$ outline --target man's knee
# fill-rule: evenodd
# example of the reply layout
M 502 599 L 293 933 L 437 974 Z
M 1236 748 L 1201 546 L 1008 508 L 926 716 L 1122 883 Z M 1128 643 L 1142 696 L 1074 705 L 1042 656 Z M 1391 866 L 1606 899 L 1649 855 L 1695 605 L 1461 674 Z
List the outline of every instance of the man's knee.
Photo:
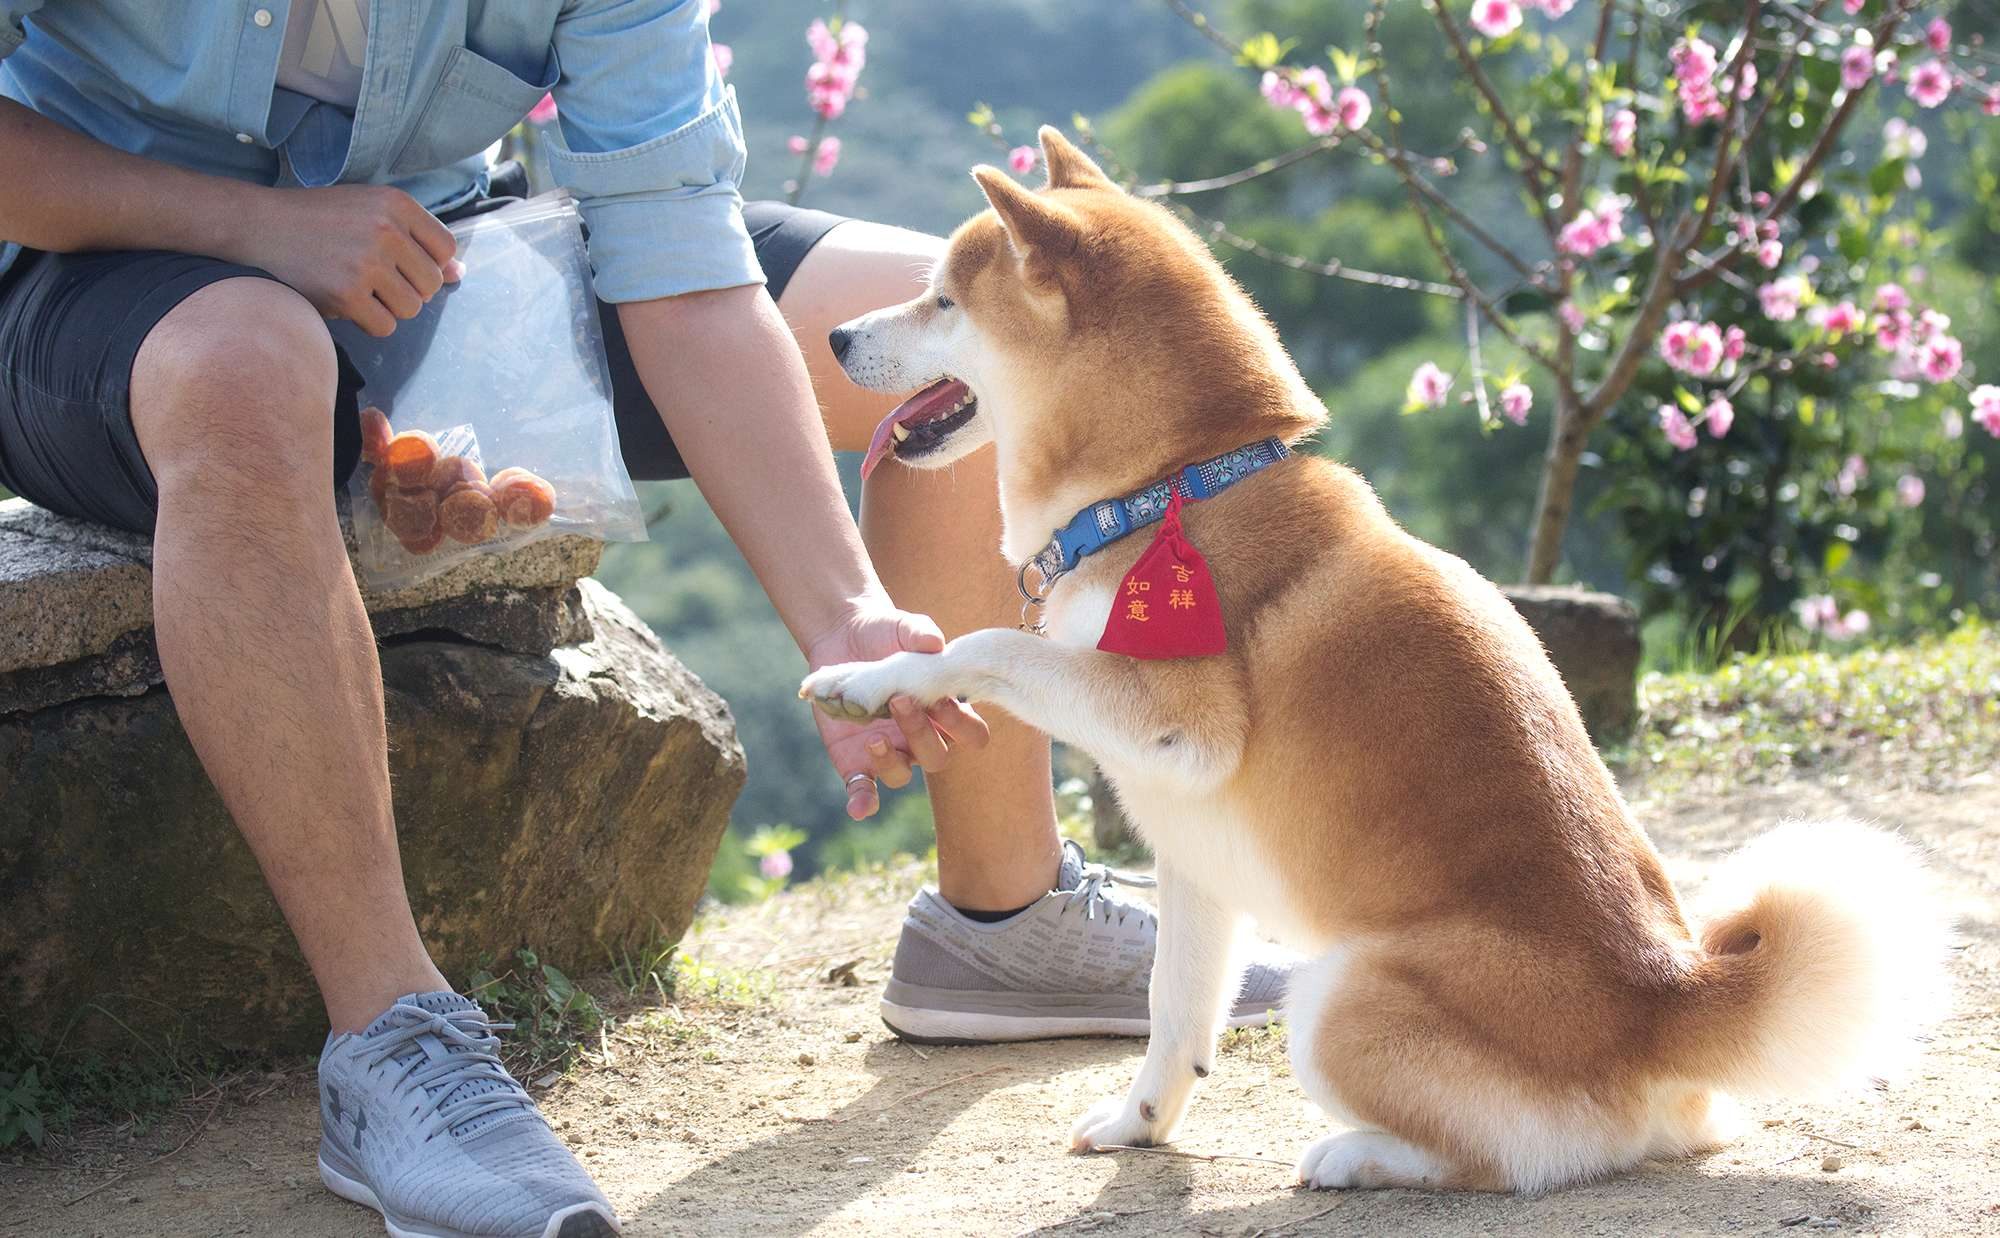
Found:
M 246 277 L 220 281 L 202 288 L 176 307 L 149 333 L 134 363 L 130 410 L 141 447 L 164 493 L 174 487 L 212 485 L 241 494 L 326 486 L 331 473 L 332 435 L 331 415 L 337 380 L 334 346 L 323 319 L 296 291 L 269 279 Z

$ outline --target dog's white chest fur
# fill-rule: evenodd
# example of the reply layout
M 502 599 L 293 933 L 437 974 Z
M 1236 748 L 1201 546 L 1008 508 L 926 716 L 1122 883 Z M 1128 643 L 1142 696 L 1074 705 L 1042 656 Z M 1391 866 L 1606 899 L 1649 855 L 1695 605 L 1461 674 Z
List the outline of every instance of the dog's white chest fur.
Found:
M 1254 918 L 1265 932 L 1302 949 L 1317 944 L 1304 940 L 1301 917 L 1289 907 L 1292 896 L 1252 839 L 1256 836 L 1237 818 L 1241 809 L 1214 796 L 1190 794 L 1181 763 L 1167 757 L 1155 768 L 1109 760 L 1086 742 L 1082 746 L 1098 761 L 1118 790 L 1121 807 L 1149 842 L 1157 857 L 1221 904 Z M 1047 639 L 1076 648 L 1095 648 L 1108 622 L 1116 590 L 1114 583 L 1059 582 L 1049 605 Z

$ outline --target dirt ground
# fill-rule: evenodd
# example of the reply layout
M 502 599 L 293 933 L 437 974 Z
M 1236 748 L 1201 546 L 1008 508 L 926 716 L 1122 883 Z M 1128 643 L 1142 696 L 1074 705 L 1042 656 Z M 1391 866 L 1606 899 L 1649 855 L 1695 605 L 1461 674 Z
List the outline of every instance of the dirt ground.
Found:
M 890 1038 L 874 1014 L 910 873 L 812 886 L 706 923 L 688 947 L 702 961 L 768 973 L 776 994 L 746 1007 L 694 1007 L 620 1019 L 586 1062 L 539 1091 L 552 1117 L 621 1210 L 630 1234 L 1352 1234 L 1999 1233 L 2000 1015 L 2000 783 L 1991 772 L 1945 794 L 1898 791 L 1822 778 L 1713 796 L 1692 792 L 1638 805 L 1684 892 L 1730 847 L 1786 816 L 1847 810 L 1905 827 L 1933 848 L 1963 926 L 1957 1005 L 1917 1078 L 1899 1089 L 1817 1106 L 1753 1106 L 1743 1139 L 1720 1153 L 1534 1199 L 1399 1192 L 1326 1194 L 1293 1187 L 1292 1158 L 1328 1125 L 1305 1105 L 1274 1035 L 1238 1035 L 1191 1109 L 1175 1152 L 1068 1156 L 1062 1140 L 1074 1116 L 1130 1080 L 1144 1046 L 1138 1041 L 1070 1041 L 1006 1047 L 917 1049 Z M 312 1167 L 318 1123 L 309 1069 L 222 1089 L 122 1151 L 0 1164 L 0 1233 L 46 1235 L 379 1235 L 375 1215 L 324 1192 Z M 858 985 L 830 983 L 827 971 L 854 959 Z

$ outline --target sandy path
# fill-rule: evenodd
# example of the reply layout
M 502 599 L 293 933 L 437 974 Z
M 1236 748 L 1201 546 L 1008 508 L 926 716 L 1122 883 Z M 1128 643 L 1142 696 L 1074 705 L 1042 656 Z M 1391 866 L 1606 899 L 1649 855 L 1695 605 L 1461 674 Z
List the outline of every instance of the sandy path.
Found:
M 1534 1200 L 1396 1192 L 1329 1195 L 1292 1188 L 1291 1158 L 1327 1125 L 1309 1112 L 1270 1036 L 1235 1043 L 1195 1102 L 1177 1148 L 1185 1152 L 1265 1159 L 1211 1161 L 1163 1155 L 1066 1156 L 1060 1140 L 1076 1113 L 1129 1081 L 1142 1048 L 1137 1042 L 1062 1042 L 1010 1047 L 915 1050 L 888 1037 L 873 1013 L 904 891 L 895 880 L 855 879 L 834 894 L 810 888 L 712 923 L 691 948 L 706 960 L 769 968 L 779 993 L 766 1009 L 694 1015 L 676 1033 L 629 1030 L 609 1059 L 582 1066 L 546 1093 L 548 1109 L 624 1213 L 630 1234 L 1090 1233 L 1094 1234 L 1459 1233 L 2000 1233 L 2000 1159 L 1992 1124 L 2000 1112 L 2000 1016 L 2000 784 L 1990 775 L 1946 795 L 1794 782 L 1713 800 L 1690 794 L 1641 808 L 1684 891 L 1722 851 L 1786 815 L 1851 810 L 1903 824 L 1935 848 L 1968 944 L 1955 963 L 1959 1000 L 1919 1078 L 1899 1090 L 1833 1105 L 1754 1107 L 1745 1138 L 1720 1154 Z M 295 1073 L 252 1104 L 223 1103 L 205 1125 L 200 1107 L 156 1136 L 165 1148 L 200 1133 L 171 1159 L 150 1164 L 142 1142 L 121 1166 L 0 1165 L 0 1234 L 379 1235 L 374 1215 L 327 1195 L 311 1168 L 318 1127 L 308 1071 Z M 827 964 L 862 959 L 856 988 L 825 983 Z

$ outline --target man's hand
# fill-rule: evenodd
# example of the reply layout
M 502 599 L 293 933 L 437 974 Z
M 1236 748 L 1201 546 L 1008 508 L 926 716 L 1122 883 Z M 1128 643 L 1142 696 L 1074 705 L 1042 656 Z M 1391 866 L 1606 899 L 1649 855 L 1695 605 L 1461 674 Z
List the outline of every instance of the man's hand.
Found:
M 327 318 L 350 320 L 373 337 L 388 337 L 399 320 L 413 319 L 446 282 L 455 282 L 462 273 L 453 236 L 447 227 L 403 191 L 381 186 L 338 185 L 311 189 L 271 189 L 260 194 L 229 258 L 265 269 L 304 295 Z
M 982 748 L 990 738 L 987 724 L 970 707 L 953 700 L 940 701 L 927 711 L 908 698 L 899 696 L 890 702 L 890 720 L 861 724 L 832 719 L 816 709 L 813 715 L 833 765 L 846 784 L 849 817 L 861 821 L 879 810 L 878 782 L 897 789 L 910 782 L 914 765 L 933 771 L 946 767 L 956 748 Z M 943 636 L 932 620 L 884 605 L 862 609 L 810 644 L 806 654 L 811 669 L 848 662 L 876 660 L 900 651 L 935 654 L 945 647 Z

